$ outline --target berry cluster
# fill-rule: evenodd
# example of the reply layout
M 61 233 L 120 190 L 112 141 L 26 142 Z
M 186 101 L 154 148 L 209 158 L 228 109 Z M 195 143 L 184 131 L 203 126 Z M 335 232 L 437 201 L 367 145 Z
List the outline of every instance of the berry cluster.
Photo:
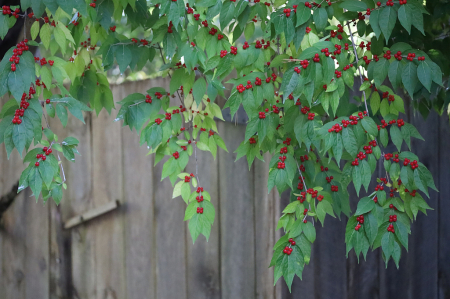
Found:
M 249 45 L 247 41 L 245 41 L 243 47 L 244 51 L 245 50 L 250 47 L 249 46 Z
M 283 13 L 284 13 L 286 17 L 290 17 L 291 11 L 291 9 L 289 8 L 285 8 L 284 10 L 283 8 Z
M 322 195 L 318 195 L 317 198 L 317 199 L 320 203 L 323 199 L 325 197 Z
M 310 27 L 306 27 L 306 31 L 305 29 L 307 35 L 308 34 L 310 33 L 312 29 Z M 305 6 L 307 2 L 308 3 L 307 1 L 305 4 Z
M 172 30 L 173 24 L 171 20 L 168 27 L 168 33 L 173 33 L 173 28 Z
M 335 72 L 336 78 L 340 78 L 342 76 L 342 72 L 337 70 L 335 70 Z
M 329 133 L 333 132 L 338 133 L 342 131 L 343 130 L 342 126 L 341 126 L 337 123 L 334 125 L 329 129 L 328 128 L 328 132 L 331 132 Z M 346 125 L 345 126 L 346 128 Z
M 257 142 L 252 136 L 249 140 L 249 143 L 252 144 L 256 144 Z
M 357 154 L 357 158 L 355 158 L 355 160 L 351 162 L 351 165 L 354 166 L 358 166 L 359 164 L 358 158 L 360 160 L 362 160 L 366 158 L 366 154 L 361 151 Z
M 200 193 L 204 191 L 203 187 L 198 187 L 196 191 L 198 193 Z M 191 176 L 193 176 L 192 173 Z
M 397 188 L 391 188 L 390 191 L 390 196 L 391 198 L 394 197 L 394 192 L 398 191 L 397 190 Z
M 173 157 L 176 159 L 180 158 L 179 157 L 179 153 L 177 150 L 174 154 L 173 152 Z
M 320 166 L 322 172 L 328 171 L 328 167 L 324 167 L 322 164 L 321 167 Z M 332 177 L 331 178 L 332 180 Z
M 384 190 L 384 186 L 377 184 L 376 188 L 375 186 L 375 191 L 380 191 L 378 190 L 383 191 Z
M 307 2 L 305 2 L 305 6 L 311 9 L 312 7 L 311 2 L 310 4 L 307 0 Z
M 165 113 L 165 119 L 167 120 L 171 120 L 171 113 Z
M 339 190 L 338 191 L 338 186 L 336 185 L 332 185 L 331 187 L 331 191 L 334 192 L 338 192 Z
M 406 60 L 407 58 L 407 60 L 412 62 L 413 61 L 415 57 L 415 53 L 408 53 L 407 56 Z
M 364 222 L 364 217 L 365 216 L 361 215 L 356 218 L 358 223 L 356 227 L 355 228 L 356 232 L 357 231 L 361 228 L 361 224 L 365 223 Z
M 277 164 L 277 168 L 280 169 L 284 169 L 285 167 L 285 163 L 283 162 L 278 162 Z M 282 157 L 278 157 L 281 159 Z M 285 158 L 287 157 L 283 156 Z M 281 160 L 284 161 L 284 160 L 285 159 Z
M 20 58 L 24 51 L 28 51 L 29 49 L 28 45 L 27 44 L 28 40 L 26 39 L 16 45 L 16 48 L 13 49 L 13 54 L 9 59 L 10 62 L 12 62 L 11 65 L 11 71 L 16 71 L 16 65 L 19 64 Z
M 200 14 L 194 14 L 194 17 L 196 21 L 199 21 Z
M 311 188 L 310 187 L 307 191 L 307 193 L 311 194 L 312 198 L 316 198 L 318 194 L 318 190 L 315 190 Z
M 265 119 L 266 117 L 266 116 L 265 112 L 259 112 L 259 118 L 261 119 Z
M 308 113 L 310 110 L 310 108 L 305 106 L 305 107 L 302 108 L 301 111 L 303 114 L 308 114 Z
M 202 207 L 198 207 L 197 210 L 197 214 L 203 214 L 203 208 Z
M 274 73 L 271 74 L 272 80 L 274 82 L 275 82 L 277 78 L 277 75 Z M 266 78 L 266 83 L 269 83 L 270 82 L 270 78 Z
M 48 156 L 52 153 L 52 149 L 50 148 L 45 147 L 42 149 L 45 154 L 46 155 L 42 154 L 37 154 L 36 157 L 39 161 L 39 159 L 43 161 L 47 160 L 46 159 L 46 156 Z M 37 168 L 40 164 L 38 160 L 35 164 L 35 165 Z
M 222 58 L 226 56 L 228 52 L 225 50 L 221 50 L 220 53 L 220 57 Z
M 158 119 L 155 119 L 155 123 L 158 125 L 159 125 L 163 122 L 162 121 L 160 118 L 156 118 Z
M 402 52 L 401 51 L 397 51 L 396 55 L 395 53 L 394 56 L 398 61 L 400 61 L 402 60 Z
M 237 47 L 231 46 L 230 49 L 230 53 L 234 55 L 237 55 Z
M 300 70 L 301 72 L 300 68 L 296 67 L 294 68 L 294 72 L 296 72 L 298 74 L 300 74 Z
M 208 23 L 207 20 L 205 20 L 201 22 L 204 27 L 208 27 Z
M 292 253 L 293 249 L 291 247 L 287 246 L 286 246 L 283 251 L 283 253 L 286 253 L 284 254 L 290 255 Z
M 315 114 L 316 113 L 311 112 L 313 113 L 308 113 L 308 120 L 314 120 Z
M 306 69 L 308 66 L 309 65 L 309 61 L 307 60 L 303 60 L 301 61 L 300 62 L 300 63 L 303 69 Z
M 334 55 L 342 54 L 341 53 L 342 46 L 337 44 L 335 44 L 335 46 L 336 50 L 334 51 L 333 52 Z
M 318 62 L 320 62 L 319 54 L 317 53 L 316 53 L 313 59 L 313 61 L 317 63 Z
M 394 4 L 395 3 L 391 0 L 389 0 L 386 2 L 386 6 L 393 6 Z
M 332 179 L 333 181 L 333 176 L 328 177 L 327 175 L 326 179 L 328 183 L 331 183 Z
M 297 186 L 298 191 L 299 190 L 303 190 L 304 186 L 305 185 L 301 182 L 299 182 Z M 301 177 L 298 178 L 301 179 Z
M 302 203 L 306 200 L 306 192 L 301 192 L 301 196 L 297 197 L 297 200 L 301 201 L 299 202 Z
M 425 60 L 425 56 L 419 56 L 418 59 L 418 61 L 424 61 Z M 406 1 L 407 0 L 405 0 L 405 1 Z
M 197 196 L 196 199 L 199 204 L 201 202 L 205 200 L 204 199 L 203 195 L 199 195 L 201 196 Z
M 218 31 L 216 28 L 212 27 L 208 33 L 211 35 L 215 35 Z
M 148 103 L 152 103 L 152 97 L 151 96 L 147 94 L 146 97 L 146 98 L 145 102 Z
M 387 231 L 393 233 L 395 233 L 395 230 L 393 224 L 392 223 L 388 225 L 390 226 L 387 227 Z
M 373 152 L 372 148 L 369 144 L 369 146 L 364 146 L 363 149 L 364 149 L 366 154 L 372 154 Z
M 306 153 L 304 156 L 300 156 L 301 163 L 302 162 L 304 162 L 309 160 L 309 157 Z

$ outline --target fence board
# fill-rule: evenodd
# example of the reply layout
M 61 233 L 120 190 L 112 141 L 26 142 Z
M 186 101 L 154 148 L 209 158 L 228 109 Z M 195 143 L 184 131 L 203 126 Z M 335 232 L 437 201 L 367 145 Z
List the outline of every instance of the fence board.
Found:
M 221 202 L 220 210 L 221 224 L 221 274 L 222 298 L 254 298 L 255 290 L 255 268 L 253 206 L 254 191 L 251 185 L 254 180 L 253 173 L 248 171 L 248 164 L 241 162 L 233 163 L 230 158 L 235 159 L 236 154 L 226 155 L 219 155 L 219 170 L 221 174 L 219 186 Z M 227 146 L 230 152 L 234 152 L 244 138 L 244 127 L 240 125 L 235 126 L 229 123 L 224 123 L 220 122 L 218 128 L 225 140 L 229 140 Z
M 153 181 L 153 169 L 154 157 L 150 156 L 146 157 L 148 150 L 145 146 L 138 147 L 138 146 L 131 147 L 127 145 L 134 144 L 139 146 L 139 137 L 135 131 L 131 132 L 127 126 L 121 129 L 122 134 L 123 170 L 124 179 L 123 183 L 124 193 L 124 203 L 123 212 L 127 215 L 125 219 L 126 278 L 127 294 L 126 298 L 131 299 L 136 299 L 147 298 L 152 299 L 156 298 L 156 269 L 154 227 L 154 210 L 153 185 L 148 183 Z M 141 85 L 133 83 L 127 83 L 122 85 L 125 93 L 144 92 L 145 88 Z M 142 169 L 146 172 L 138 171 Z
M 124 202 L 122 162 L 123 157 L 121 143 L 122 145 L 120 123 L 113 123 L 114 115 L 108 115 L 106 111 L 102 111 L 97 117 L 92 120 L 93 187 L 92 197 L 94 208 L 117 199 Z M 125 264 L 124 223 L 122 209 L 120 208 L 115 211 L 92 220 L 88 224 L 94 232 L 95 251 L 96 283 L 96 298 L 124 298 L 126 293 L 125 272 L 124 274 Z M 113 88 L 113 92 L 116 101 L 123 99 L 124 92 L 122 88 L 117 91 Z
M 186 226 L 187 266 L 187 298 L 209 299 L 220 298 L 220 236 L 219 229 L 221 225 L 220 212 L 219 181 L 220 174 L 217 170 L 219 166 L 219 158 L 213 159 L 211 153 L 197 150 L 199 186 L 204 187 L 204 190 L 210 193 L 211 197 L 211 203 L 215 206 L 216 214 L 208 242 L 205 237 L 201 235 L 193 244 L 186 222 Z M 194 154 L 190 160 L 185 172 L 196 173 Z M 229 154 L 219 149 L 218 156 L 227 155 Z M 181 196 L 175 200 L 182 201 Z
M 450 200 L 449 202 L 450 186 L 449 182 L 450 180 L 450 155 L 448 154 L 450 147 L 450 131 L 449 120 L 447 116 L 442 116 L 440 119 L 440 132 L 438 156 L 439 156 L 439 170 L 438 177 L 434 177 L 439 191 L 438 210 L 437 212 L 439 221 L 438 226 L 438 298 L 441 299 L 450 298 L 450 217 L 448 217 L 448 213 L 450 210 Z

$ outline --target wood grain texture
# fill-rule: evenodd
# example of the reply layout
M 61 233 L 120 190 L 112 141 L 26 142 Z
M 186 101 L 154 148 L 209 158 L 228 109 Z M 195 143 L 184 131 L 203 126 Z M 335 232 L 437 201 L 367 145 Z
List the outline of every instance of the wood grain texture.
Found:
M 121 144 L 122 145 L 121 124 L 113 121 L 115 115 L 109 115 L 104 109 L 97 117 L 92 120 L 92 127 L 93 187 L 92 198 L 94 208 L 105 204 L 113 200 L 119 199 L 121 202 L 124 198 L 123 189 L 123 166 L 122 162 L 123 156 Z M 123 214 L 123 209 L 119 208 L 113 212 L 86 223 L 87 227 L 93 230 L 95 236 L 94 240 L 95 244 L 95 275 L 96 285 L 95 298 L 124 298 L 126 293 L 125 264 L 124 223 Z M 123 99 L 125 90 L 121 89 L 117 91 L 112 87 L 115 102 Z
M 438 177 L 435 177 L 435 181 L 439 190 L 438 208 L 437 212 L 439 221 L 438 226 L 438 298 L 441 299 L 450 298 L 450 217 L 448 217 L 448 213 L 450 210 L 450 200 L 449 202 L 450 186 L 449 182 L 450 178 L 450 155 L 448 155 L 450 147 L 450 129 L 448 116 L 440 116 L 439 145 L 439 149 L 438 153 L 439 157 L 439 170 Z
M 123 177 L 124 199 L 125 229 L 126 279 L 127 291 L 126 298 L 131 299 L 136 299 L 147 298 L 152 299 L 156 298 L 156 268 L 154 226 L 154 200 L 153 196 L 154 188 L 153 181 L 154 171 L 153 166 L 154 160 L 154 156 L 146 156 L 148 150 L 145 146 L 137 147 L 139 146 L 130 147 L 131 144 L 139 145 L 139 136 L 134 132 L 132 132 L 127 128 L 121 128 L 122 140 L 123 162 Z M 121 86 L 127 93 L 138 92 L 144 92 L 146 87 L 141 84 L 131 83 L 126 83 Z
M 219 168 L 221 175 L 220 183 L 219 183 L 221 203 L 220 209 L 221 229 L 220 233 L 221 237 L 221 274 L 222 298 L 254 298 L 255 294 L 255 268 L 254 235 L 255 231 L 254 226 L 254 189 L 250 186 L 254 180 L 253 171 L 249 172 L 247 163 L 243 162 L 232 163 L 229 156 L 220 155 L 219 158 Z M 234 152 L 244 138 L 244 127 L 240 125 L 235 126 L 231 124 L 219 122 L 219 129 L 224 139 L 230 141 L 227 145 L 230 152 Z M 236 153 L 231 155 L 235 159 Z
M 215 161 L 210 152 L 199 151 L 197 148 L 198 172 L 199 186 L 203 187 L 205 191 L 209 192 L 211 196 L 211 202 L 214 206 L 216 214 L 208 242 L 203 235 L 200 235 L 194 244 L 187 226 L 188 222 L 185 222 L 186 229 L 186 233 L 185 237 L 187 249 L 187 269 L 187 298 L 209 299 L 220 298 L 220 234 L 219 229 L 221 225 L 220 211 L 219 182 L 221 175 L 217 170 L 219 166 L 219 157 L 230 155 L 219 148 Z M 186 168 L 186 172 L 196 174 L 195 158 L 193 154 Z M 176 201 L 183 201 L 181 197 L 177 197 Z M 224 140 L 226 144 L 228 140 Z

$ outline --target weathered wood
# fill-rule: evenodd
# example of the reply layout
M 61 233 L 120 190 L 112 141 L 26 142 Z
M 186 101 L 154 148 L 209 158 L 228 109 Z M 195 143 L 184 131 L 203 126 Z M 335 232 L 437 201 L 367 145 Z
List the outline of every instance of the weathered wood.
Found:
M 268 193 L 267 183 L 268 179 L 270 155 L 268 154 L 264 155 L 265 162 L 255 159 L 253 170 L 254 181 L 253 185 L 254 189 L 254 223 L 255 231 L 254 235 L 255 243 L 255 269 L 256 281 L 255 298 L 261 299 L 264 298 L 275 298 L 275 290 L 273 286 L 274 274 L 273 268 L 268 269 L 272 256 L 272 248 L 275 243 L 274 236 L 275 225 L 274 216 L 274 204 L 273 200 L 275 189 Z M 245 164 L 245 157 L 242 157 L 242 163 Z
M 67 220 L 64 224 L 64 229 L 69 229 L 73 227 L 100 216 L 104 214 L 112 211 L 116 209 L 120 206 L 120 201 L 117 199 L 87 211 L 80 215 L 75 216 Z
M 225 156 L 230 155 L 219 148 L 216 159 L 213 158 L 210 152 L 199 151 L 197 148 L 198 172 L 199 186 L 204 187 L 204 190 L 210 193 L 211 197 L 211 203 L 215 206 L 216 214 L 208 242 L 203 235 L 200 235 L 194 245 L 186 223 L 186 236 L 185 234 L 187 250 L 187 298 L 209 299 L 220 298 L 220 234 L 219 229 L 221 226 L 220 209 L 219 182 L 221 175 L 217 170 L 219 166 L 219 160 L 218 156 Z M 195 158 L 193 154 L 185 171 L 196 174 Z M 182 201 L 181 196 L 175 200 Z M 229 140 L 224 140 L 226 144 Z M 223 133 L 222 129 L 219 133 Z
M 235 160 L 236 154 L 234 153 L 230 155 L 220 155 L 219 160 L 220 182 L 219 184 L 221 201 L 220 206 L 220 212 L 221 226 L 220 230 L 221 238 L 221 276 L 222 298 L 254 298 L 255 294 L 255 274 L 254 207 L 254 190 L 251 186 L 254 180 L 253 171 L 249 172 L 248 165 L 245 161 L 234 163 L 231 161 Z M 224 139 L 230 141 L 227 145 L 230 152 L 234 152 L 244 138 L 244 127 L 240 125 L 234 126 L 228 123 L 224 123 L 220 122 L 218 127 Z
M 154 212 L 155 226 L 154 226 L 156 258 L 157 263 L 156 288 L 158 299 L 173 298 L 177 298 L 182 299 L 187 297 L 186 246 L 186 231 L 187 227 L 183 221 L 185 210 L 185 203 L 179 199 L 172 199 L 173 188 L 168 177 L 161 182 L 161 176 L 163 164 L 167 159 L 163 159 L 154 169 L 154 174 L 152 183 L 155 187 L 153 190 Z M 155 82 L 155 86 L 161 86 L 168 89 L 168 81 L 163 81 Z M 173 99 L 171 103 L 176 103 L 177 99 Z
M 439 157 L 439 170 L 438 177 L 435 177 L 435 181 L 439 190 L 438 209 L 437 213 L 439 221 L 438 240 L 438 298 L 441 299 L 450 298 L 450 217 L 448 217 L 448 213 L 450 210 L 450 203 L 449 199 L 450 191 L 450 186 L 449 182 L 450 178 L 450 155 L 448 154 L 450 147 L 450 129 L 448 116 L 440 116 L 439 147 L 437 154 Z
M 124 198 L 125 229 L 126 269 L 127 299 L 139 299 L 143 298 L 156 299 L 156 255 L 154 205 L 154 200 L 153 193 L 155 188 L 153 184 L 154 168 L 153 170 L 154 156 L 146 156 L 148 149 L 144 146 L 138 147 L 139 143 L 139 137 L 135 132 L 131 132 L 128 128 L 121 128 L 122 137 L 123 159 L 124 166 L 123 170 Z M 139 92 L 144 92 L 147 87 L 137 83 L 127 83 L 122 85 L 126 93 Z M 128 146 L 135 143 L 135 146 Z
M 93 184 L 92 199 L 94 208 L 107 203 L 112 199 L 124 198 L 123 187 L 122 158 L 123 160 L 121 132 L 120 128 L 121 124 L 113 121 L 115 117 L 104 110 L 97 117 L 92 120 L 92 148 L 93 166 L 92 170 Z M 95 251 L 95 281 L 95 298 L 124 298 L 126 293 L 125 264 L 124 223 L 122 210 L 121 212 L 120 207 L 116 213 L 107 214 L 95 221 L 88 222 L 86 225 L 90 227 L 94 232 Z M 123 90 L 113 86 L 112 88 L 115 101 L 123 100 L 124 95 Z

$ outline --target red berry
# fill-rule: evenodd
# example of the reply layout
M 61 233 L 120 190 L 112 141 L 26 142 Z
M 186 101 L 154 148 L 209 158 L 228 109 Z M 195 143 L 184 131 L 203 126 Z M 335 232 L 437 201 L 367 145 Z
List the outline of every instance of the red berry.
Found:
M 35 166 L 38 167 L 40 163 L 38 161 L 37 163 L 36 161 Z
M 50 104 L 50 99 L 46 99 L 46 104 Z

